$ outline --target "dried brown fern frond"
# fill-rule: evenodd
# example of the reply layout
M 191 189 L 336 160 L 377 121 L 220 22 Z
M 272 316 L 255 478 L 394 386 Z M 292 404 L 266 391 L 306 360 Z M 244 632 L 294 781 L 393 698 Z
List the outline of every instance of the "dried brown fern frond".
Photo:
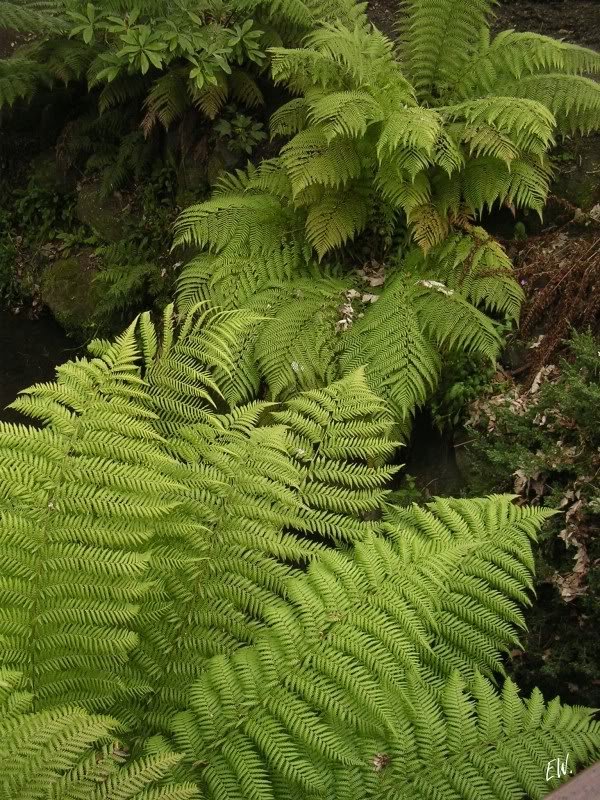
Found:
M 589 219 L 587 226 L 570 225 L 552 233 L 532 239 L 520 253 L 516 262 L 516 273 L 527 294 L 521 320 L 521 334 L 524 339 L 543 331 L 538 344 L 532 350 L 526 366 L 534 373 L 550 361 L 569 334 L 570 329 L 582 330 L 591 328 L 594 333 L 600 333 L 600 225 Z

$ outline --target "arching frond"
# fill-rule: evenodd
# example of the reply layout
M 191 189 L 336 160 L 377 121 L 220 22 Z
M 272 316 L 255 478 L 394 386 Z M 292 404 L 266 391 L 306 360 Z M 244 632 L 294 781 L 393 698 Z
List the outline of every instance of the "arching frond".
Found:
M 467 233 L 458 233 L 451 236 L 439 247 L 431 251 L 428 257 L 430 274 L 434 275 L 450 289 L 459 291 L 462 295 L 476 305 L 505 315 L 509 319 L 517 321 L 523 299 L 524 293 L 516 279 L 511 261 L 502 247 L 481 228 L 474 227 Z
M 405 0 L 402 4 L 403 15 L 400 20 L 403 58 L 407 73 L 419 94 L 425 98 L 438 98 L 456 78 L 462 74 L 471 54 L 480 41 L 481 32 L 487 25 L 494 0 L 473 0 L 468 5 L 460 0 Z
M 0 107 L 6 105 L 11 106 L 19 99 L 30 99 L 39 87 L 50 85 L 52 81 L 46 69 L 36 62 L 25 58 L 15 58 L 9 59 L 0 59 Z
M 186 69 L 177 70 L 171 70 L 155 81 L 144 102 L 147 111 L 143 126 L 146 135 L 153 126 L 157 119 L 166 130 L 183 114 L 190 104 L 190 98 L 188 92 Z
M 199 796 L 197 787 L 190 782 L 172 781 L 174 768 L 182 761 L 182 755 L 167 751 L 126 764 L 128 752 L 123 750 L 115 735 L 124 731 L 117 721 L 107 717 L 89 715 L 76 706 L 35 713 L 30 713 L 30 695 L 20 689 L 21 674 L 0 669 L 0 799 L 5 800 L 44 800 L 50 796 L 56 800 L 93 797 L 99 800 L 126 797 L 132 800 L 196 800 Z
M 526 76 L 517 81 L 503 83 L 503 90 L 517 97 L 526 98 L 544 105 L 551 111 L 555 118 L 558 131 L 562 134 L 579 133 L 588 134 L 598 129 L 600 118 L 600 83 L 585 77 L 560 74 Z
M 546 732 L 556 724 L 563 745 L 567 740 L 584 762 L 594 755 L 599 730 L 587 710 L 561 709 L 557 700 L 546 709 L 539 693 L 523 703 L 509 680 L 500 694 L 478 669 L 449 666 L 442 656 L 446 642 L 452 650 L 464 617 L 482 626 L 468 641 L 469 661 L 478 652 L 486 673 L 497 644 L 513 640 L 515 624 L 522 624 L 509 596 L 522 580 L 527 587 L 531 558 L 529 532 L 542 521 L 518 510 L 504 497 L 484 501 L 434 504 L 430 511 L 406 510 L 387 541 L 373 534 L 356 547 L 353 554 L 328 553 L 310 566 L 307 577 L 292 580 L 290 604 L 273 613 L 270 627 L 251 649 L 211 661 L 191 692 L 191 710 L 175 718 L 176 739 L 191 760 L 203 761 L 196 777 L 209 798 L 217 797 L 224 783 L 232 797 L 248 797 L 248 780 L 261 797 L 273 797 L 280 787 L 290 796 L 341 797 L 356 800 L 381 796 L 382 789 L 389 797 L 470 796 L 463 786 L 476 787 L 488 798 L 503 797 L 508 784 L 515 798 L 532 790 L 542 795 L 545 775 L 540 775 L 538 747 L 546 757 L 554 747 Z M 466 595 L 456 618 L 449 608 L 440 608 L 435 598 L 440 587 L 462 571 Z M 491 547 L 502 561 L 495 584 L 479 580 L 477 562 Z M 537 757 L 529 757 L 523 743 L 532 733 Z M 509 768 L 518 752 L 521 756 L 517 772 Z M 232 741 L 231 748 L 213 744 Z M 473 591 L 472 606 L 465 598 Z
M 454 85 L 449 89 L 449 93 L 463 97 L 494 93 L 499 90 L 503 95 L 502 85 L 504 81 L 517 80 L 535 74 L 557 73 L 575 75 L 600 71 L 600 55 L 593 50 L 538 34 L 508 30 L 498 33 L 491 43 L 483 43 L 470 58 Z

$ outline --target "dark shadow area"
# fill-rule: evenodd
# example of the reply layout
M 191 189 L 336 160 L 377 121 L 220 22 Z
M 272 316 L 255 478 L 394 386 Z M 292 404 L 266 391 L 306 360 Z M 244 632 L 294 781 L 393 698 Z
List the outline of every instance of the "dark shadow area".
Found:
M 22 415 L 10 410 L 6 410 L 6 406 L 14 400 L 18 392 L 35 383 L 53 379 L 57 365 L 74 357 L 80 349 L 73 341 L 69 339 L 58 324 L 48 312 L 44 312 L 39 319 L 30 319 L 0 309 L 0 420 L 11 422 L 24 422 Z

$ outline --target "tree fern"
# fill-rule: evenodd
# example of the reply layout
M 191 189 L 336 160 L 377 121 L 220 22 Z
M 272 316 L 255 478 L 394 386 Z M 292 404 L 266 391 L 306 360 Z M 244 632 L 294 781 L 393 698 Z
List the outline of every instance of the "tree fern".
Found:
M 199 790 L 208 798 L 380 797 L 408 791 L 468 798 L 475 784 L 491 798 L 543 795 L 538 759 L 547 760 L 558 744 L 584 764 L 598 751 L 600 734 L 585 711 L 545 707 L 537 694 L 527 707 L 508 683 L 501 698 L 483 677 L 502 670 L 498 652 L 514 645 L 531 583 L 531 542 L 546 512 L 515 507 L 507 496 L 475 501 L 437 501 L 428 508 L 386 509 L 384 484 L 392 471 L 383 465 L 395 446 L 389 437 L 392 419 L 359 372 L 330 387 L 300 395 L 279 406 L 256 403 L 220 411 L 218 379 L 252 320 L 240 313 L 190 310 L 177 329 L 171 308 L 166 310 L 160 334 L 147 315 L 115 342 L 94 341 L 92 358 L 61 367 L 56 384 L 36 386 L 15 405 L 46 424 L 33 432 L 4 425 L 2 462 L 4 475 L 0 538 L 5 668 L 14 664 L 25 674 L 4 702 L 10 716 L 0 755 L 10 761 L 7 797 L 14 797 L 27 776 L 23 797 L 37 797 L 31 777 L 38 770 L 44 792 L 55 780 L 52 764 L 60 763 L 59 787 L 77 786 L 112 762 L 114 722 L 75 710 L 74 705 L 113 715 L 134 758 L 95 788 L 96 797 L 192 797 Z M 516 763 L 527 731 L 530 755 Z M 12 748 L 19 754 L 18 773 L 12 778 Z M 31 751 L 18 744 L 36 730 Z M 178 782 L 169 785 L 166 772 L 175 768 Z M 184 759 L 168 749 L 171 736 Z M 97 741 L 100 759 L 88 752 Z M 30 695 L 36 711 L 28 716 Z
M 541 209 L 548 190 L 550 172 L 544 157 L 556 131 L 593 130 L 598 124 L 597 85 L 579 73 L 596 69 L 599 61 L 592 51 L 532 35 L 502 34 L 492 43 L 479 33 L 485 27 L 491 4 L 484 1 L 465 11 L 450 0 L 438 0 L 432 3 L 406 3 L 404 29 L 407 39 L 402 62 L 396 62 L 390 42 L 360 21 L 352 28 L 328 24 L 308 36 L 302 49 L 273 48 L 271 70 L 274 79 L 300 95 L 273 114 L 272 133 L 292 135 L 277 161 L 277 168 L 289 181 L 292 194 L 284 197 L 320 258 L 364 229 L 367 208 L 375 192 L 405 216 L 418 242 L 425 250 L 442 242 L 456 215 L 474 215 L 497 203 Z M 438 58 L 439 47 L 456 37 L 461 46 L 445 47 L 443 59 Z M 479 63 L 487 65 L 481 85 L 474 83 Z M 192 211 L 182 218 L 187 229 L 193 226 Z M 402 74 L 401 68 L 416 82 L 413 87 Z M 268 201 L 266 196 L 256 203 L 264 207 Z
M 499 205 L 530 208 L 541 214 L 552 175 L 546 154 L 557 133 L 598 128 L 597 85 L 581 73 L 597 70 L 599 58 L 591 51 L 535 35 L 506 32 L 490 42 L 487 28 L 491 4 L 483 0 L 466 10 L 450 0 L 404 4 L 402 60 L 396 60 L 391 42 L 358 18 L 354 25 L 326 24 L 309 35 L 301 48 L 272 48 L 271 76 L 298 96 L 274 113 L 272 134 L 289 136 L 278 158 L 223 180 L 211 200 L 184 211 L 176 226 L 176 243 L 201 245 L 220 259 L 195 262 L 184 274 L 182 285 L 186 304 L 196 297 L 223 303 L 220 287 L 254 271 L 253 264 L 279 264 L 281 243 L 303 254 L 311 249 L 327 270 L 347 243 L 368 232 L 370 208 L 377 207 L 401 232 L 404 227 L 426 256 L 416 270 L 424 280 L 442 283 L 449 292 L 425 291 L 418 302 L 387 283 L 376 306 L 361 308 L 334 348 L 320 347 L 322 315 L 313 329 L 301 327 L 314 310 L 292 301 L 285 311 L 287 323 L 266 323 L 261 341 L 273 343 L 272 354 L 252 360 L 244 352 L 247 386 L 256 388 L 263 373 L 276 394 L 294 387 L 289 365 L 299 362 L 285 342 L 309 341 L 315 368 L 303 376 L 316 384 L 335 375 L 326 364 L 329 357 L 344 365 L 367 365 L 370 380 L 391 399 L 401 419 L 425 401 L 438 376 L 440 348 L 476 346 L 492 357 L 499 342 L 492 325 L 477 312 L 485 310 L 516 320 L 522 296 L 502 249 L 473 232 L 473 218 Z M 285 291 L 265 270 L 262 288 L 235 290 L 228 296 L 278 318 Z M 303 256 L 286 279 L 303 279 L 310 259 Z M 414 262 L 402 252 L 394 265 L 409 275 Z M 362 291 L 354 275 L 346 275 L 347 291 Z M 452 320 L 454 334 L 439 323 Z M 378 326 L 387 313 L 387 325 Z
M 25 0 L 15 2 L 5 1 L 0 3 L 0 29 L 8 29 L 20 32 L 26 32 L 45 33 L 60 30 L 64 22 L 59 19 L 56 14 L 60 7 L 60 3 L 51 1 L 46 3 L 32 2 Z
M 435 507 L 440 517 L 417 510 L 406 513 L 392 541 L 374 538 L 357 546 L 354 557 L 331 553 L 311 565 L 306 579 L 294 579 L 292 598 L 296 611 L 275 612 L 270 630 L 263 633 L 254 648 L 211 661 L 190 695 L 190 711 L 178 716 L 174 723 L 177 743 L 198 763 L 197 778 L 208 797 L 328 797 L 345 798 L 388 797 L 472 797 L 475 786 L 482 797 L 522 797 L 525 792 L 540 798 L 548 789 L 542 770 L 558 743 L 587 760 L 597 723 L 589 723 L 589 712 L 560 708 L 556 701 L 546 709 L 537 691 L 527 704 L 519 700 L 515 686 L 508 680 L 501 696 L 477 669 L 453 670 L 442 641 L 452 641 L 462 615 L 478 621 L 487 632 L 457 637 L 468 642 L 469 664 L 476 650 L 487 661 L 489 629 L 511 628 L 516 608 L 496 591 L 468 578 L 479 572 L 468 556 L 462 569 L 469 538 L 475 555 L 487 524 L 499 524 L 512 542 L 502 545 L 506 572 L 498 571 L 497 584 L 511 587 L 516 566 L 515 549 L 531 565 L 528 536 L 536 518 L 527 511 L 523 518 L 504 498 L 479 503 Z M 478 596 L 471 608 L 462 595 L 458 619 L 435 607 L 440 580 L 452 582 L 464 568 L 466 586 Z M 423 537 L 419 546 L 409 535 L 414 525 Z M 525 730 L 535 737 L 523 748 Z M 558 740 L 547 733 L 556 723 Z M 490 606 L 478 606 L 483 594 Z M 448 537 L 453 538 L 454 554 L 448 546 Z

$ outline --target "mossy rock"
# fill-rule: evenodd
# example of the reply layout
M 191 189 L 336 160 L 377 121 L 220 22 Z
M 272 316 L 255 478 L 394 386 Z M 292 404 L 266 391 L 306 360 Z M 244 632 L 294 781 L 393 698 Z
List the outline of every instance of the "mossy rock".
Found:
M 92 250 L 83 251 L 72 257 L 55 261 L 43 274 L 41 282 L 42 299 L 55 318 L 67 332 L 80 337 L 86 334 L 94 326 L 92 321 L 99 301 L 99 290 L 94 283 L 96 269 Z
M 42 153 L 35 158 L 32 163 L 29 178 L 30 182 L 37 188 L 61 195 L 68 194 L 75 191 L 77 182 L 74 171 L 63 169 L 58 162 L 53 149 Z
M 92 181 L 81 186 L 77 197 L 76 214 L 79 221 L 89 226 L 106 242 L 118 242 L 126 236 L 128 218 L 127 203 L 120 195 L 116 194 L 106 197 L 102 194 L 100 181 Z

